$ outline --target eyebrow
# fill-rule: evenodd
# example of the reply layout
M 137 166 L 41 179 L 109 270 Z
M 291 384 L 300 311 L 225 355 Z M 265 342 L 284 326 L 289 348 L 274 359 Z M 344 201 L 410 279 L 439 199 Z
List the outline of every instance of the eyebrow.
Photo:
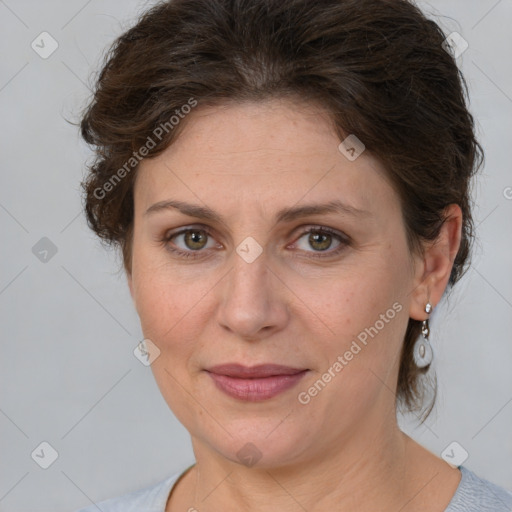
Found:
M 371 212 L 353 207 L 338 200 L 334 200 L 327 203 L 319 204 L 309 204 L 281 209 L 276 214 L 276 222 L 290 222 L 299 218 L 315 215 L 319 215 L 331 213 L 335 213 L 357 217 L 363 217 L 372 216 Z M 167 200 L 155 203 L 147 209 L 144 215 L 148 215 L 167 210 L 177 210 L 188 216 L 220 223 L 225 223 L 224 218 L 208 207 L 175 200 Z

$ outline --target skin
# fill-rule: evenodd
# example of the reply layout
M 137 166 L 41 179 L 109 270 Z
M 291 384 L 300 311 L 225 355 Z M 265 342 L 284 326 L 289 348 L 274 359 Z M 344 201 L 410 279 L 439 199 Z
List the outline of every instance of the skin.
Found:
M 168 500 L 166 512 L 191 510 L 300 511 L 444 511 L 460 480 L 460 472 L 417 444 L 398 429 L 395 410 L 395 395 L 401 346 L 409 318 L 424 320 L 427 300 L 436 308 L 445 289 L 460 242 L 461 210 L 451 204 L 438 240 L 421 255 L 410 254 L 399 199 L 379 162 L 366 151 L 351 163 L 338 149 L 339 140 L 326 113 L 316 106 L 277 100 L 199 108 L 187 117 L 184 129 L 175 143 L 157 157 L 140 163 L 134 193 L 135 207 L 132 270 L 127 279 L 144 335 L 162 351 L 151 367 L 165 401 L 190 434 L 197 464 L 181 478 Z M 229 397 L 216 388 L 205 368 L 230 361 L 248 365 L 275 363 L 309 370 L 298 385 L 266 401 L 248 402 Z M 308 390 L 366 328 L 372 326 L 397 302 L 402 308 L 307 405 L 299 402 L 297 393 Z M 275 215 L 280 209 L 338 200 L 368 213 L 355 216 L 347 213 L 323 213 L 276 223 Z M 186 215 L 173 208 L 145 214 L 156 202 L 174 200 L 208 207 L 222 217 L 221 222 Z M 341 244 L 334 235 L 328 247 L 308 242 L 308 229 L 322 226 L 351 238 L 338 255 L 332 254 Z M 249 264 L 235 250 L 250 235 L 264 251 Z M 250 442 L 262 453 L 257 463 L 250 467 L 241 463 L 236 452 Z M 184 229 L 211 229 L 196 245 L 182 234 L 162 243 L 163 238 Z M 170 252 L 170 247 L 200 255 L 194 260 Z

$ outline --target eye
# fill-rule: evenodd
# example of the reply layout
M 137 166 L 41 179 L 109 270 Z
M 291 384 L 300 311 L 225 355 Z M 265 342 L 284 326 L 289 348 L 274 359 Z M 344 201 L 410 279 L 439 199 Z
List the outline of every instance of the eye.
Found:
M 297 248 L 306 252 L 313 253 L 326 253 L 325 256 L 330 256 L 337 254 L 349 244 L 349 238 L 326 227 L 312 227 L 302 234 L 293 245 Z M 316 256 L 321 257 L 325 254 L 311 254 L 311 256 Z
M 210 252 L 202 249 L 222 248 L 222 245 L 215 241 L 210 231 L 203 227 L 190 227 L 177 232 L 167 234 L 160 240 L 167 250 L 179 257 L 188 258 L 198 258 L 206 255 Z M 308 253 L 308 257 L 331 257 L 338 254 L 350 245 L 351 241 L 349 237 L 343 234 L 322 226 L 316 226 L 308 228 L 290 247 L 297 248 L 302 251 Z
M 194 257 L 199 256 L 203 249 L 210 249 L 218 245 L 208 231 L 203 228 L 187 228 L 175 233 L 171 233 L 165 236 L 162 240 L 168 250 L 180 256 L 189 257 Z
M 208 235 L 205 231 L 201 230 L 188 230 L 176 236 L 178 240 L 181 236 L 186 248 L 193 250 L 197 250 L 205 248 L 207 244 L 208 240 Z

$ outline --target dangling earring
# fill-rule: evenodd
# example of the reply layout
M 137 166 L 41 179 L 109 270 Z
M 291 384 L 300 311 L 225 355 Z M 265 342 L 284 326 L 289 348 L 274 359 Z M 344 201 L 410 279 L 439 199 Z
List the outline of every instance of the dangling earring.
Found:
M 418 338 L 414 346 L 413 355 L 415 363 L 419 368 L 423 368 L 430 364 L 433 358 L 433 351 L 429 339 L 430 330 L 429 327 L 429 321 L 427 317 L 422 323 L 421 332 L 422 336 Z M 425 307 L 425 313 L 430 314 L 432 310 L 432 305 L 428 301 Z

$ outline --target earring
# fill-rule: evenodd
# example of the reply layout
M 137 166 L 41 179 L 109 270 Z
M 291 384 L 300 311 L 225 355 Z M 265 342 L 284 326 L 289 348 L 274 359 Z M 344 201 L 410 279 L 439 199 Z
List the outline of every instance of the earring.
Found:
M 430 330 L 429 327 L 429 321 L 427 317 L 422 323 L 421 332 L 422 336 L 418 338 L 414 346 L 413 355 L 415 363 L 419 368 L 423 368 L 429 365 L 433 358 L 433 351 L 429 339 Z M 425 307 L 425 311 L 428 315 L 432 310 L 432 305 L 428 301 Z

